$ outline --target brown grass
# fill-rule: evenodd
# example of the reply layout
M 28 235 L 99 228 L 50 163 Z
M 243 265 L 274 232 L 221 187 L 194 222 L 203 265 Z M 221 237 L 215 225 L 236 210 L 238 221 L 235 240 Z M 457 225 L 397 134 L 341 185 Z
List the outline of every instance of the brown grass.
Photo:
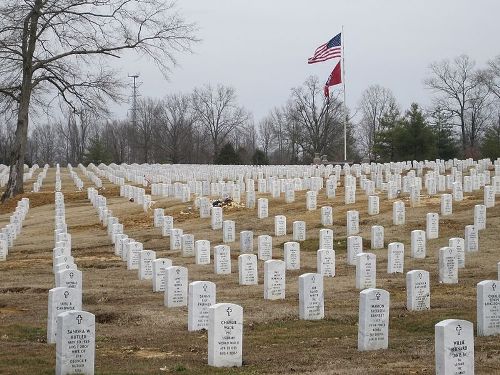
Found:
M 207 332 L 188 333 L 187 328 L 187 308 L 166 309 L 163 305 L 163 295 L 153 293 L 150 282 L 138 280 L 136 272 L 128 271 L 122 261 L 113 255 L 112 244 L 98 221 L 97 213 L 86 199 L 86 192 L 76 192 L 66 170 L 62 169 L 67 224 L 73 239 L 73 257 L 83 273 L 84 295 L 83 308 L 95 314 L 97 323 L 96 374 L 152 374 L 175 373 L 198 374 L 288 374 L 295 373 L 330 374 L 434 374 L 434 325 L 445 318 L 458 318 L 476 321 L 476 285 L 479 281 L 496 278 L 500 221 L 500 205 L 488 211 L 487 229 L 480 233 L 480 252 L 466 257 L 467 268 L 460 271 L 459 285 L 439 285 L 437 278 L 437 254 L 440 247 L 447 245 L 448 237 L 463 236 L 464 226 L 471 223 L 473 206 L 482 201 L 482 193 L 469 194 L 462 203 L 454 203 L 454 214 L 440 220 L 440 239 L 428 241 L 428 257 L 424 260 L 409 259 L 411 229 L 425 229 L 425 213 L 439 211 L 439 199 L 423 197 L 421 207 L 410 208 L 407 200 L 406 225 L 392 227 L 392 203 L 381 196 L 381 215 L 367 216 L 367 198 L 358 190 L 356 205 L 344 206 L 342 188 L 335 199 L 328 201 L 323 193 L 319 195 L 318 206 L 329 204 L 334 207 L 335 248 L 337 256 L 337 277 L 325 280 L 325 319 L 317 322 L 299 321 L 298 316 L 298 275 L 315 271 L 321 211 L 305 212 L 305 192 L 297 193 L 295 204 L 285 204 L 283 198 L 274 200 L 269 197 L 269 218 L 258 220 L 256 210 L 241 208 L 224 210 L 224 218 L 236 220 L 236 231 L 253 230 L 255 236 L 262 234 L 274 234 L 274 215 L 286 214 L 289 233 L 286 237 L 273 238 L 273 258 L 283 258 L 283 243 L 290 240 L 293 220 L 306 220 L 308 239 L 302 243 L 301 271 L 287 272 L 286 300 L 263 301 L 263 264 L 259 261 L 259 286 L 239 286 L 237 271 L 238 242 L 231 244 L 233 273 L 228 276 L 213 275 L 213 266 L 196 266 L 192 258 L 181 258 L 179 252 L 170 251 L 168 239 L 161 236 L 161 230 L 152 227 L 152 210 L 145 214 L 138 205 L 118 196 L 118 189 L 107 183 L 101 191 L 108 199 L 108 205 L 124 225 L 126 234 L 143 242 L 145 248 L 155 250 L 158 257 L 170 257 L 175 264 L 189 266 L 189 281 L 210 280 L 217 283 L 217 302 L 236 302 L 244 307 L 244 367 L 237 369 L 215 369 L 207 366 Z M 32 204 L 23 231 L 10 252 L 7 261 L 0 263 L 0 374 L 54 374 L 55 346 L 45 343 L 48 290 L 54 286 L 51 261 L 53 242 L 54 196 L 53 192 L 54 170 L 50 169 L 41 193 L 26 193 Z M 356 350 L 359 291 L 354 288 L 354 268 L 346 265 L 346 241 L 345 224 L 346 210 L 359 209 L 365 249 L 369 247 L 370 226 L 377 224 L 385 226 L 385 242 L 400 241 L 406 245 L 405 271 L 422 268 L 431 272 L 431 310 L 426 312 L 408 312 L 405 307 L 405 275 L 387 275 L 387 250 L 375 250 L 377 257 L 377 286 L 388 290 L 391 295 L 389 350 L 361 353 Z M 197 214 L 188 212 L 193 203 L 180 203 L 167 198 L 153 197 L 156 207 L 163 207 L 185 233 L 193 233 L 196 239 L 209 239 L 213 247 L 222 241 L 222 232 L 210 230 L 210 220 L 197 218 Z M 476 374 L 492 374 L 500 368 L 500 341 L 498 337 L 476 337 Z M 0 208 L 0 226 L 6 224 L 17 203 L 13 200 Z M 93 185 L 84 178 L 85 187 Z

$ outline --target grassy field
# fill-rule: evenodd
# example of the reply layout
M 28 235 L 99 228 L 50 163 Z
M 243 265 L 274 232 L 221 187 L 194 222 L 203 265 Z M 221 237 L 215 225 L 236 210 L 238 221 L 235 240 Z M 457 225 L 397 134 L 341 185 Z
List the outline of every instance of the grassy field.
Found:
M 108 198 L 108 206 L 124 225 L 126 234 L 144 243 L 144 248 L 155 250 L 158 257 L 169 257 L 175 264 L 189 267 L 189 281 L 208 280 L 217 283 L 217 301 L 241 304 L 244 310 L 243 367 L 236 369 L 215 369 L 207 365 L 207 332 L 187 332 L 187 308 L 166 309 L 163 305 L 163 293 L 153 293 L 150 281 L 138 281 L 137 271 L 127 271 L 124 263 L 113 254 L 114 248 L 84 192 L 76 192 L 65 168 L 61 172 L 66 205 L 66 221 L 71 235 L 75 262 L 83 273 L 83 309 L 96 315 L 96 374 L 161 374 L 165 373 L 198 374 L 434 374 L 434 324 L 446 318 L 466 319 L 476 323 L 476 284 L 482 280 L 497 279 L 497 263 L 500 259 L 500 204 L 487 211 L 487 229 L 480 232 L 480 252 L 466 256 L 466 268 L 459 271 L 459 284 L 442 286 L 438 281 L 438 251 L 452 237 L 463 237 L 465 225 L 473 223 L 473 206 L 483 201 L 482 193 L 465 194 L 464 202 L 454 202 L 453 215 L 441 218 L 439 239 L 427 241 L 427 259 L 410 259 L 410 231 L 425 228 L 425 214 L 440 211 L 439 197 L 423 197 L 420 207 L 410 208 L 406 197 L 406 225 L 392 227 L 392 202 L 381 196 L 379 216 L 367 216 L 367 197 L 358 190 L 356 204 L 344 206 L 343 188 L 337 188 L 337 198 L 327 200 L 323 191 L 318 195 L 318 205 L 334 206 L 334 226 L 337 273 L 335 278 L 325 278 L 325 320 L 312 322 L 298 320 L 298 275 L 315 271 L 320 223 L 320 210 L 306 212 L 305 207 L 305 192 L 296 193 L 296 203 L 286 204 L 283 198 L 275 200 L 269 197 L 269 218 L 257 220 L 257 211 L 240 207 L 224 209 L 224 219 L 236 220 L 236 231 L 253 230 L 255 235 L 274 234 L 274 215 L 287 215 L 288 236 L 273 239 L 273 259 L 283 259 L 283 243 L 291 240 L 291 228 L 293 220 L 304 220 L 307 224 L 307 240 L 301 243 L 301 271 L 286 272 L 286 300 L 266 302 L 263 298 L 263 263 L 259 261 L 259 285 L 239 287 L 237 269 L 238 242 L 231 244 L 233 274 L 224 276 L 214 275 L 213 266 L 195 266 L 193 258 L 181 258 L 179 252 L 170 252 L 168 239 L 162 237 L 161 230 L 153 227 L 153 212 L 143 213 L 142 207 L 119 196 L 117 187 L 106 183 L 100 193 Z M 23 230 L 10 251 L 6 262 L 0 262 L 0 374 L 53 374 L 55 366 L 55 345 L 46 344 L 46 330 L 48 291 L 55 286 L 52 265 L 55 169 L 50 169 L 40 193 L 26 193 L 31 205 Z M 359 291 L 355 289 L 355 268 L 346 264 L 346 210 L 359 209 L 361 233 L 368 252 L 371 226 L 376 224 L 385 226 L 385 242 L 401 241 L 406 247 L 405 272 L 415 269 L 429 270 L 431 277 L 431 311 L 411 312 L 406 310 L 405 274 L 387 275 L 387 250 L 373 250 L 377 257 L 377 286 L 390 292 L 391 301 L 388 351 L 357 352 L 357 332 Z M 162 198 L 155 201 L 153 208 L 164 207 L 166 214 L 174 216 L 174 226 L 195 235 L 195 239 L 209 239 L 212 246 L 222 243 L 222 231 L 211 231 L 209 219 L 199 219 L 196 213 L 188 208 L 193 204 Z M 475 337 L 476 374 L 500 374 L 500 337 Z M 16 200 L 0 206 L 0 228 L 8 222 L 8 215 L 15 210 Z M 86 188 L 93 185 L 80 173 Z

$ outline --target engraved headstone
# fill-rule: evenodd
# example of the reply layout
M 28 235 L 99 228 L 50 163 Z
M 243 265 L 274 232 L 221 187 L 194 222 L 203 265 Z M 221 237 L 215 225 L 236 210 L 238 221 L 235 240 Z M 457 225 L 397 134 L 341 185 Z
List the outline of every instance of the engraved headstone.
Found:
M 400 201 L 395 201 L 397 202 L 393 202 L 393 225 L 404 225 L 405 223 L 405 207 L 404 202 Z
M 368 198 L 368 215 L 375 215 L 379 214 L 379 197 L 374 195 L 370 195 Z
M 385 290 L 381 289 L 369 288 L 360 292 L 359 314 L 358 331 L 358 350 L 361 351 L 384 349 L 388 349 L 388 337 L 390 302 L 390 294 Z
M 235 241 L 235 221 L 231 220 L 227 220 L 223 221 L 223 242 L 226 243 L 231 243 Z
M 257 202 L 258 202 L 258 217 L 259 219 L 263 219 L 268 217 L 268 199 L 266 198 L 259 198 Z
M 140 280 L 149 280 L 153 278 L 153 262 L 156 258 L 156 252 L 152 250 L 143 250 L 139 252 L 139 268 L 138 272 Z
M 199 265 L 206 265 L 210 264 L 210 241 L 206 240 L 197 240 L 195 243 L 195 263 Z
M 182 247 L 181 253 L 182 257 L 191 257 L 195 256 L 195 242 L 194 235 L 192 234 L 183 234 L 181 239 Z
M 215 274 L 231 274 L 231 266 L 230 247 L 227 245 L 218 245 L 214 247 L 214 270 Z
M 350 265 L 356 265 L 356 256 L 361 253 L 363 253 L 363 241 L 361 236 L 349 236 L 347 239 L 347 264 Z
M 469 321 L 454 319 L 448 319 L 440 322 L 435 325 L 435 363 L 436 375 L 455 375 L 459 374 L 466 375 L 474 375 L 474 343 L 473 324 Z
M 465 228 L 464 245 L 465 243 L 465 252 L 475 252 L 479 251 L 479 247 L 478 232 L 474 225 L 466 225 Z
M 463 238 L 454 237 L 449 239 L 449 244 L 448 246 L 456 250 L 457 254 L 458 269 L 459 268 L 464 268 L 465 266 L 465 242 Z
M 324 318 L 324 300 L 323 279 L 322 275 L 315 273 L 307 273 L 299 276 L 299 319 L 304 320 L 319 320 Z
M 419 311 L 426 310 L 430 309 L 430 291 L 429 272 L 424 270 L 412 270 L 414 271 L 409 271 L 406 275 L 407 308 L 410 311 Z
M 333 210 L 331 206 L 325 206 L 321 207 L 321 224 L 324 226 L 332 226 L 333 224 Z
M 244 254 L 245 253 L 253 253 L 253 231 L 241 231 L 240 234 L 240 253 Z
M 296 270 L 300 269 L 300 244 L 297 242 L 286 242 L 284 245 L 284 257 L 286 265 L 286 269 L 289 270 Z
M 379 225 L 375 225 L 371 227 L 371 249 L 380 249 L 384 248 L 384 227 Z
M 426 216 L 426 238 L 429 239 L 437 239 L 439 236 L 439 215 L 436 213 L 428 213 Z
M 452 215 L 453 209 L 452 211 L 453 198 L 452 194 L 444 194 L 442 195 L 441 196 L 441 215 L 444 216 Z
M 360 253 L 356 255 L 356 289 L 376 288 L 376 255 L 371 253 Z
M 170 231 L 170 250 L 181 250 L 182 248 L 182 242 L 183 230 L 178 228 L 172 228 Z
M 439 279 L 440 283 L 449 284 L 454 284 L 458 283 L 458 260 L 457 253 L 456 249 L 449 247 L 444 247 L 439 249 Z
M 411 233 L 411 257 L 414 258 L 418 259 L 422 259 L 426 257 L 426 232 L 422 230 L 413 230 Z
M 331 249 L 319 249 L 317 252 L 317 273 L 325 277 L 335 277 L 335 251 Z
M 252 254 L 243 254 L 238 257 L 239 282 L 240 285 L 257 285 L 258 283 L 257 263 L 257 259 L 256 255 Z
M 187 305 L 188 277 L 188 270 L 186 267 L 178 266 L 172 266 L 165 269 L 165 282 L 164 305 L 167 307 L 179 307 Z
M 261 260 L 267 261 L 272 259 L 272 237 L 268 235 L 262 235 L 258 236 L 258 259 Z
M 216 284 L 209 281 L 196 281 L 189 284 L 188 293 L 188 331 L 196 331 L 204 329 L 208 330 L 209 324 L 209 307 L 216 303 Z
M 166 269 L 172 266 L 172 260 L 165 258 L 158 258 L 153 261 L 152 264 L 153 275 L 152 279 L 153 283 L 153 292 L 165 292 L 165 277 Z
M 47 343 L 56 343 L 56 319 L 58 315 L 66 311 L 77 310 L 82 310 L 82 290 L 77 288 L 57 287 L 49 290 L 48 305 L 47 332 Z
M 346 226 L 347 236 L 349 236 L 354 235 L 359 233 L 359 213 L 358 211 L 350 210 L 352 211 L 347 211 L 347 228 Z
M 320 229 L 319 234 L 319 248 L 322 249 L 332 249 L 333 251 L 333 238 L 334 240 L 333 234 L 333 230 L 331 229 Z
M 281 260 L 268 260 L 264 262 L 264 299 L 272 300 L 281 299 L 285 299 L 285 262 Z
M 275 218 L 274 223 L 275 221 L 275 236 L 277 237 L 282 236 L 286 236 L 286 216 L 282 215 L 276 215 Z
M 209 307 L 208 345 L 208 365 L 215 367 L 242 367 L 243 314 L 243 308 L 239 305 L 228 303 L 219 303 Z
M 477 332 L 478 336 L 500 335 L 500 282 L 497 280 L 485 280 L 477 284 Z
M 393 242 L 388 244 L 388 257 L 387 272 L 391 274 L 394 273 L 403 273 L 404 265 L 404 244 L 400 242 Z
M 293 224 L 293 241 L 305 241 L 306 239 L 306 225 L 305 221 L 294 221 Z

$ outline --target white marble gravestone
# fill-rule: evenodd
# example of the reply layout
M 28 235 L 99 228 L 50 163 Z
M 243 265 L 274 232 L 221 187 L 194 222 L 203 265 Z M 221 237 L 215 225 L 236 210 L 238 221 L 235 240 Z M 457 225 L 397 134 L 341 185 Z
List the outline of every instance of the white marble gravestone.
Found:
M 210 241 L 206 240 L 199 240 L 195 241 L 195 263 L 199 265 L 206 265 L 210 264 Z
M 216 303 L 216 284 L 209 281 L 196 281 L 189 284 L 188 293 L 188 331 L 196 331 L 204 329 L 208 330 L 209 324 L 209 307 Z
M 77 310 L 82 310 L 82 290 L 77 288 L 57 287 L 49 290 L 48 305 L 47 332 L 47 343 L 51 344 L 56 343 L 56 319 L 58 315 L 66 311 Z
M 243 320 L 243 308 L 238 305 L 230 303 L 219 303 L 209 307 L 208 345 L 208 365 L 215 367 L 242 367 L 242 361 Z
M 222 207 L 212 207 L 211 210 L 211 226 L 212 230 L 217 230 L 222 229 L 223 221 L 223 214 Z
M 257 285 L 258 283 L 257 260 L 257 256 L 254 254 L 243 254 L 238 257 L 239 282 L 240 285 Z
M 165 236 L 170 236 L 170 231 L 173 227 L 173 225 L 174 221 L 172 216 L 164 216 L 162 222 L 162 235 Z
M 286 236 L 286 216 L 282 215 L 276 215 L 275 218 L 274 223 L 275 221 L 275 236 L 277 237 L 282 236 Z
M 218 275 L 227 274 L 231 274 L 231 266 L 230 247 L 227 245 L 218 245 L 214 247 L 214 270 L 215 274 L 220 274 Z
M 364 351 L 375 350 L 388 348 L 388 337 L 390 302 L 390 294 L 385 290 L 381 289 L 369 288 L 360 292 L 358 331 L 358 351 Z
M 178 228 L 172 228 L 170 231 L 170 250 L 181 250 L 182 248 L 182 242 L 183 230 Z
M 395 201 L 397 202 L 393 202 L 393 225 L 404 225 L 405 223 L 405 207 L 404 202 L 400 201 Z
M 172 266 L 172 260 L 165 258 L 158 258 L 153 261 L 152 265 L 153 275 L 152 280 L 153 288 L 153 292 L 165 292 L 165 277 L 166 269 Z
M 448 246 L 456 250 L 457 254 L 457 258 L 458 268 L 464 268 L 465 266 L 465 242 L 463 238 L 454 237 L 449 239 L 449 243 Z
M 259 198 L 257 202 L 258 212 L 258 217 L 259 219 L 263 219 L 268 217 L 268 199 L 266 198 Z
M 333 208 L 330 206 L 322 206 L 321 209 L 321 224 L 324 226 L 332 226 L 333 224 Z
M 179 307 L 187 305 L 188 277 L 188 270 L 186 267 L 178 266 L 172 266 L 165 269 L 165 284 L 164 305 L 167 307 Z
M 371 249 L 380 249 L 384 248 L 384 227 L 379 225 L 375 225 L 371 227 Z
M 306 209 L 309 211 L 316 210 L 317 208 L 317 192 L 315 191 L 308 191 L 306 194 Z
M 286 242 L 284 245 L 284 257 L 286 265 L 286 269 L 289 270 L 296 270 L 300 269 L 300 244 L 297 242 Z
M 475 252 L 479 251 L 479 247 L 478 232 L 474 225 L 466 225 L 465 228 L 464 242 L 465 248 L 465 252 Z
M 436 375 L 474 375 L 474 341 L 473 324 L 468 321 L 456 319 L 448 319 L 440 322 L 435 325 L 435 367 Z
M 153 278 L 153 262 L 156 258 L 156 252 L 152 250 L 143 250 L 139 252 L 139 268 L 138 272 L 139 280 L 149 280 Z
M 474 208 L 474 226 L 478 231 L 486 229 L 486 206 L 484 205 L 475 205 Z
M 360 253 L 356 255 L 356 289 L 376 288 L 376 255 L 371 253 Z
M 317 252 L 317 273 L 325 277 L 335 277 L 335 251 L 331 249 L 319 249 Z
M 439 215 L 436 213 L 428 213 L 426 216 L 426 238 L 429 239 L 437 239 L 439 236 Z
M 72 374 L 87 375 L 94 375 L 95 351 L 95 318 L 94 314 L 84 311 L 78 310 L 62 312 L 57 317 L 56 361 L 56 375 L 68 375 Z
M 447 216 L 452 215 L 453 211 L 453 198 L 452 194 L 442 194 L 441 197 L 441 215 L 443 216 Z
M 293 241 L 305 241 L 306 239 L 306 222 L 304 221 L 294 221 L 292 226 L 293 230 Z
M 195 256 L 195 242 L 194 235 L 192 234 L 183 234 L 181 240 L 182 244 L 182 248 L 181 253 L 182 257 L 191 257 Z
M 299 277 L 299 319 L 304 320 L 319 320 L 324 318 L 324 299 L 323 280 L 323 276 L 317 273 L 305 273 Z
M 268 260 L 264 262 L 264 299 L 272 300 L 283 299 L 285 298 L 285 270 L 286 266 L 284 261 L 280 260 Z
M 325 229 L 320 229 L 319 234 L 319 248 L 322 249 L 332 249 L 333 251 L 333 240 L 334 238 L 332 229 L 327 229 L 323 228 Z
M 258 259 L 261 260 L 267 261 L 272 259 L 272 237 L 268 235 L 262 235 L 258 236 Z
M 223 221 L 223 242 L 226 243 L 231 243 L 235 241 L 235 221 L 231 220 L 227 220 Z
M 439 249 L 439 279 L 440 283 L 449 284 L 454 284 L 458 283 L 458 261 L 457 250 L 453 248 L 449 247 L 443 247 Z
M 393 242 L 388 244 L 388 256 L 387 273 L 391 274 L 394 273 L 403 273 L 404 265 L 404 244 L 400 242 Z
M 139 257 L 140 251 L 144 250 L 143 249 L 143 244 L 139 242 L 135 241 L 133 241 L 128 243 L 127 260 L 127 269 L 130 270 L 138 270 L 139 268 Z
M 370 195 L 368 198 L 368 215 L 375 215 L 379 214 L 379 197 L 374 195 Z
M 347 264 L 350 265 L 356 265 L 356 256 L 361 253 L 363 253 L 363 241 L 361 236 L 349 236 L 347 239 Z
M 477 335 L 481 336 L 500 335 L 500 282 L 497 280 L 486 280 L 478 283 L 477 286 Z
M 418 259 L 422 259 L 426 257 L 426 232 L 422 230 L 414 230 L 412 231 L 411 232 L 411 257 L 414 258 Z
M 346 226 L 347 236 L 349 236 L 354 235 L 359 233 L 359 212 L 354 210 L 349 210 L 351 211 L 347 211 L 347 221 Z
M 82 272 L 78 270 L 67 269 L 60 271 L 56 274 L 56 287 L 62 287 L 82 289 Z
M 410 311 L 415 311 L 430 310 L 430 289 L 429 272 L 424 270 L 411 270 L 406 275 L 407 309 Z
M 253 240 L 253 231 L 241 231 L 240 234 L 240 253 L 243 254 L 249 254 L 253 253 L 253 247 L 254 249 Z

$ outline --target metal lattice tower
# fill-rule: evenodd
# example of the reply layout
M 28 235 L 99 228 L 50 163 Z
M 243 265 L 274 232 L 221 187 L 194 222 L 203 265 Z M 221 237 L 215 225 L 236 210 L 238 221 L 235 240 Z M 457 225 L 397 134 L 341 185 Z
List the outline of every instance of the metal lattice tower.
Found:
M 137 123 L 137 99 L 139 95 L 138 94 L 138 87 L 137 78 L 139 77 L 139 73 L 134 75 L 129 75 L 129 77 L 133 79 L 133 85 L 132 90 L 133 88 L 132 97 L 132 104 L 131 111 L 132 125 L 135 127 Z

